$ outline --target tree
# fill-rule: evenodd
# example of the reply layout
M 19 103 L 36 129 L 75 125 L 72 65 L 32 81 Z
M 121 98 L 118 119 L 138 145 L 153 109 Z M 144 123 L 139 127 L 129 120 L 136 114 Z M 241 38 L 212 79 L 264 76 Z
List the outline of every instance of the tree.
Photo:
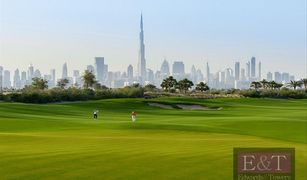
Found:
M 181 80 L 178 82 L 178 86 L 179 90 L 184 92 L 185 93 L 194 85 L 193 82 L 185 78 L 186 79 Z
M 82 78 L 84 82 L 84 86 L 87 90 L 89 87 L 94 87 L 92 86 L 96 83 L 95 76 L 91 71 L 87 70 L 86 69 L 82 77 Z
M 206 83 L 202 82 L 198 83 L 196 86 L 196 90 L 202 92 L 204 92 L 210 89 L 209 87 Z
M 69 80 L 65 78 L 63 79 L 58 80 L 57 85 L 59 87 L 62 89 L 64 89 L 67 85 L 69 82 Z
M 106 90 L 109 88 L 107 86 L 103 85 L 101 85 L 101 84 L 97 82 L 93 84 L 93 88 L 96 90 Z
M 148 84 L 144 87 L 145 91 L 153 91 L 157 89 L 155 85 L 149 84 Z
M 269 85 L 269 82 L 264 79 L 261 81 L 260 80 L 261 86 L 265 89 L 267 89 Z
M 35 89 L 39 89 L 43 90 L 48 88 L 48 81 L 41 78 L 35 77 L 33 78 L 32 79 L 32 85 Z
M 253 81 L 250 86 L 251 87 L 257 90 L 262 87 L 261 83 L 256 81 Z
M 299 81 L 291 80 L 290 83 L 286 84 L 288 85 L 286 86 L 293 87 L 293 88 L 295 91 L 297 87 L 301 87 L 303 83 L 304 82 Z
M 168 78 L 164 79 L 162 83 L 161 82 L 161 87 L 167 91 L 170 92 L 173 87 L 174 89 L 177 83 L 177 80 L 172 77 L 174 76 L 169 76 Z
M 302 84 L 304 85 L 304 89 L 307 90 L 307 78 L 303 78 L 305 79 L 301 79 Z

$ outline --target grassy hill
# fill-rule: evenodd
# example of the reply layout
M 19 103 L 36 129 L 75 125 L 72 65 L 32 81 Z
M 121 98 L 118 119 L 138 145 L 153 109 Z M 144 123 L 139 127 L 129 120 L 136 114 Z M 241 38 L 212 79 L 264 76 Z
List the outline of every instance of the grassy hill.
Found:
M 307 100 L 252 99 L 248 98 L 226 99 L 213 99 L 207 100 L 179 98 L 161 98 L 152 100 L 138 99 L 114 99 L 73 103 L 37 105 L 33 104 L 11 103 L 0 103 L 0 179 L 160 179 L 232 179 L 232 152 L 234 147 L 296 147 L 296 179 L 306 179 L 307 155 Z M 153 101 L 165 104 L 198 104 L 212 108 L 222 108 L 222 110 L 198 110 L 164 109 L 147 105 Z M 137 123 L 132 123 L 130 119 L 131 111 L 137 111 Z M 92 113 L 95 108 L 100 110 L 98 120 L 92 120 Z

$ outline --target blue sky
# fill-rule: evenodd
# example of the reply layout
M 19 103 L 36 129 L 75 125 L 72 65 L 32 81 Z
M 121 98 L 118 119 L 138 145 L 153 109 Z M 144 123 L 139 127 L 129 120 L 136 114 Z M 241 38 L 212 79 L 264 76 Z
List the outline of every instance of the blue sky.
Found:
M 267 71 L 287 71 L 298 76 L 306 76 L 306 0 L 234 0 L 230 1 L 224 0 L 156 0 L 152 1 L 128 0 L 13 0 L 0 0 L 0 64 L 11 71 L 17 67 L 25 70 L 30 62 L 36 67 L 47 73 L 51 68 L 55 68 L 59 71 L 63 63 L 67 61 L 70 74 L 73 69 L 84 69 L 86 65 L 92 64 L 94 56 L 104 56 L 110 70 L 125 70 L 130 63 L 136 68 L 138 53 L 138 40 L 140 13 L 143 12 L 145 37 L 146 57 L 148 67 L 156 70 L 165 58 L 171 62 L 178 60 L 184 61 L 186 65 L 186 71 L 190 71 L 192 65 L 194 64 L 204 72 L 206 62 L 208 61 L 213 71 L 222 70 L 227 67 L 233 67 L 236 60 L 244 63 L 253 56 L 262 62 L 264 75 Z

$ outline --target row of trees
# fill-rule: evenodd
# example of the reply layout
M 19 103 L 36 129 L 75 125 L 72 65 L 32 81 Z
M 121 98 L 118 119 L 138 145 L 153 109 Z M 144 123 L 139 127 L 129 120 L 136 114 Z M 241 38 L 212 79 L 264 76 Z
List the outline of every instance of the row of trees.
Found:
M 108 88 L 100 84 L 96 81 L 95 75 L 91 72 L 87 70 L 86 70 L 82 76 L 82 79 L 84 83 L 83 87 L 86 89 L 93 87 L 96 89 L 99 89 Z M 32 79 L 32 82 L 31 87 L 37 89 L 43 90 L 48 88 L 48 81 L 41 78 L 36 77 Z M 69 80 L 64 78 L 65 79 L 62 79 L 58 80 L 57 85 L 60 89 L 64 89 L 70 83 Z
M 169 92 L 172 92 L 178 90 L 181 92 L 185 93 L 194 86 L 194 83 L 191 81 L 185 78 L 185 79 L 178 81 L 174 78 L 172 77 L 174 76 L 169 76 L 168 78 L 164 79 L 162 83 L 161 84 L 161 88 Z M 206 91 L 210 89 L 208 85 L 205 83 L 203 82 L 201 82 L 197 84 L 195 89 L 198 91 L 202 92 Z
M 288 83 L 284 85 L 285 84 L 278 83 L 274 81 L 268 81 L 264 79 L 261 81 L 253 81 L 250 86 L 250 87 L 255 89 L 257 90 L 262 88 L 263 89 L 279 89 L 285 86 L 285 87 L 289 87 L 294 89 L 295 90 L 300 87 L 304 86 L 305 90 L 307 90 L 307 78 L 305 78 L 298 81 L 292 80 Z

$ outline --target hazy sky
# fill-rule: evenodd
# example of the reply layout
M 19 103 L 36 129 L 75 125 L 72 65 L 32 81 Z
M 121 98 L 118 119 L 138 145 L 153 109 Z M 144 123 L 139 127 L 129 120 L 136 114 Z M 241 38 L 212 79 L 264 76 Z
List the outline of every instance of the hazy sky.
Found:
M 288 71 L 297 76 L 306 76 L 306 0 L 183 0 L 62 0 L 0 0 L 0 63 L 5 69 L 14 70 L 18 67 L 22 71 L 31 63 L 44 73 L 48 73 L 51 68 L 55 68 L 60 72 L 63 63 L 67 61 L 70 76 L 73 69 L 83 70 L 89 64 L 93 64 L 95 56 L 103 56 L 111 71 L 125 70 L 130 63 L 136 68 L 138 56 L 138 44 L 140 13 L 143 12 L 144 22 L 146 57 L 148 67 L 155 70 L 159 68 L 162 61 L 165 57 L 170 62 L 177 60 L 185 61 L 186 71 L 190 71 L 193 63 L 204 72 L 205 62 L 209 62 L 211 69 L 215 71 L 234 66 L 235 61 L 245 62 L 254 56 L 262 63 L 264 74 L 268 71 Z

